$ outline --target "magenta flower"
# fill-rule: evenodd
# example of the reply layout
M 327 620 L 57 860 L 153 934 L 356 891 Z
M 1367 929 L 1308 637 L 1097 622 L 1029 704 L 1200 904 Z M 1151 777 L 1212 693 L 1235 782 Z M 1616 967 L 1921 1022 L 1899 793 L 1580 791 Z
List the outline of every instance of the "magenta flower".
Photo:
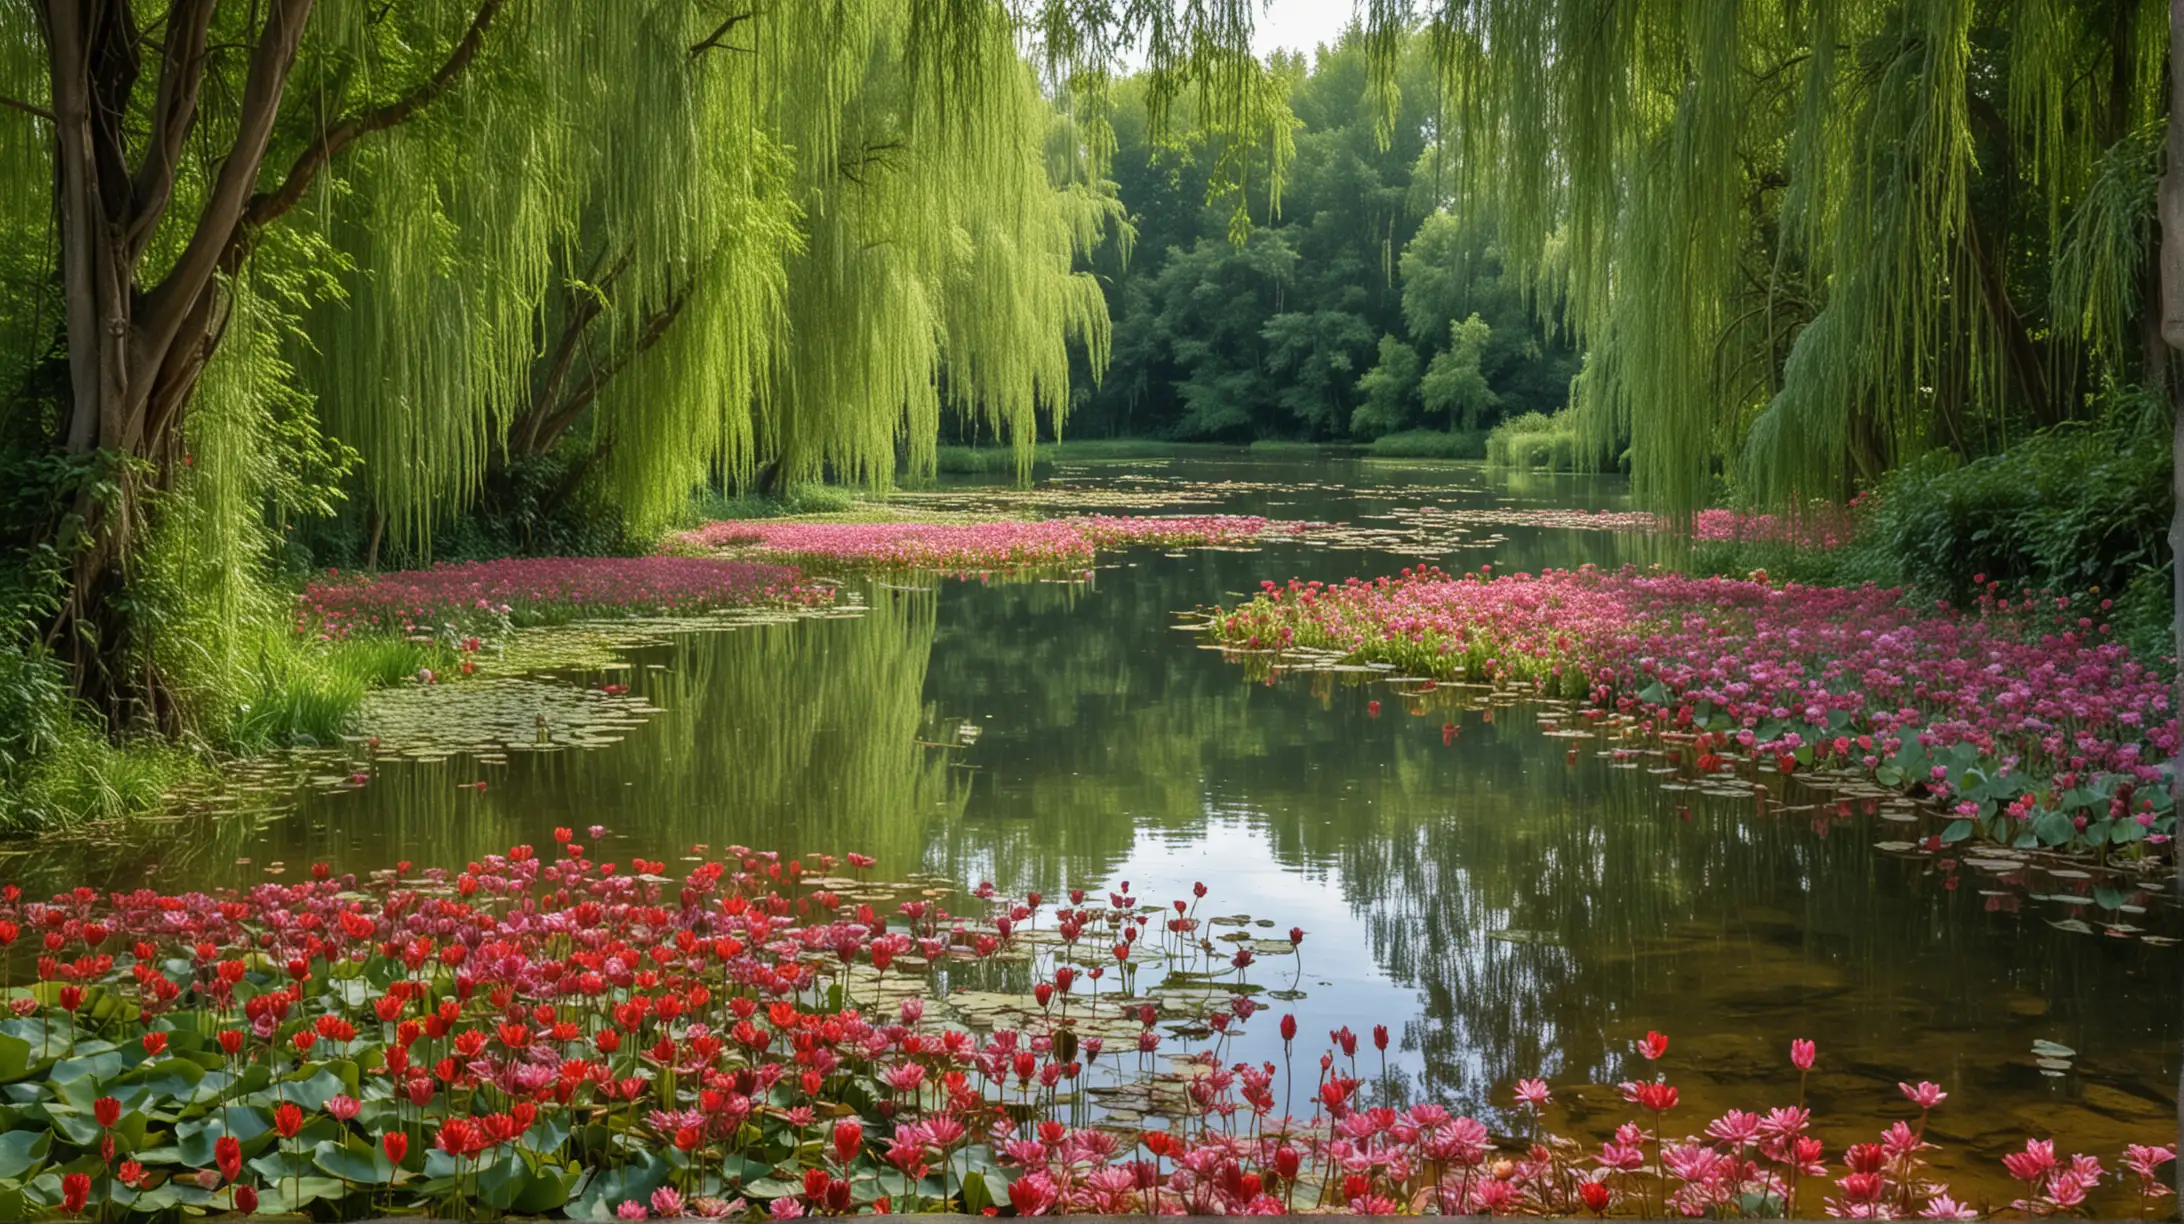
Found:
M 1948 1094 L 1937 1085 L 1930 1082 L 1922 1081 L 1915 1086 L 1907 1083 L 1899 1083 L 1898 1087 L 1905 1097 L 1923 1110 L 1930 1110 L 1946 1099 Z
M 679 545 L 706 550 L 746 550 L 783 558 L 822 563 L 860 563 L 887 568 L 936 570 L 955 573 L 1032 568 L 1083 567 L 1100 551 L 1134 545 L 1167 546 L 1248 543 L 1269 535 L 1290 536 L 1318 528 L 1318 523 L 1273 523 L 1257 516 L 1088 516 L 1032 521 L 1005 520 L 971 524 L 915 521 L 860 523 L 821 523 L 763 520 L 714 522 L 676 537 Z

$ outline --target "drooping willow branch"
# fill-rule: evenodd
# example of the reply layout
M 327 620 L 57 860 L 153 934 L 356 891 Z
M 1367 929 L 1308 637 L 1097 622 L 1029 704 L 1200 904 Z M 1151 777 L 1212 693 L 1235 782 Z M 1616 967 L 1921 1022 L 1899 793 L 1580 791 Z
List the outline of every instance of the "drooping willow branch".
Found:
M 394 102 L 339 120 L 298 155 L 278 188 L 255 195 L 243 220 L 246 228 L 256 229 L 292 208 L 302 197 L 319 170 L 336 155 L 360 137 L 404 123 L 449 90 L 482 49 L 487 29 L 504 5 L 504 0 L 483 0 L 464 35 L 440 69 Z

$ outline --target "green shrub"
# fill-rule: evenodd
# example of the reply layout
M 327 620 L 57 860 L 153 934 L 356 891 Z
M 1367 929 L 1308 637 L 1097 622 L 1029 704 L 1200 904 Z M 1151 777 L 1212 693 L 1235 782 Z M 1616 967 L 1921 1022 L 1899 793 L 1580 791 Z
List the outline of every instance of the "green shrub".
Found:
M 1122 437 L 1065 440 L 1059 443 L 1040 443 L 1035 452 L 1035 467 L 1061 462 L 1143 459 L 1234 455 L 1237 447 L 1214 443 L 1177 442 L 1159 439 Z M 1004 446 L 964 446 L 942 445 L 936 451 L 936 469 L 941 474 L 1011 476 L 1017 471 L 1014 450 Z M 1277 443 L 1273 445 L 1311 446 L 1303 443 Z
M 52 659 L 17 646 L 0 644 L 0 781 L 54 749 L 70 728 L 70 700 L 65 676 Z
M 2007 591 L 2030 588 L 2118 596 L 2149 570 L 2166 572 L 2166 536 L 2172 511 L 2170 450 L 2167 438 L 2123 425 L 2068 424 L 2030 436 L 1997 455 L 1957 465 L 1949 455 L 1933 455 L 1891 473 L 1879 486 L 1864 528 L 1866 543 L 1891 559 L 1901 581 L 1927 596 L 1963 603 L 1973 598 L 1979 581 L 2000 582 Z
M 799 485 L 774 494 L 751 493 L 733 497 L 713 490 L 693 498 L 691 516 L 693 524 L 706 521 L 775 518 L 796 515 L 838 513 L 852 509 L 859 500 L 853 491 L 835 486 L 819 485 Z
M 1536 412 L 1526 413 L 1506 420 L 1493 428 L 1486 438 L 1485 459 L 1494 466 L 1528 470 L 1577 471 L 1581 450 L 1577 429 L 1567 409 L 1552 415 Z
M 1462 460 L 1474 460 L 1487 458 L 1488 433 L 1481 431 L 1450 431 L 1419 429 L 1387 434 L 1375 439 L 1365 448 L 1368 455 L 1383 458 L 1420 458 Z

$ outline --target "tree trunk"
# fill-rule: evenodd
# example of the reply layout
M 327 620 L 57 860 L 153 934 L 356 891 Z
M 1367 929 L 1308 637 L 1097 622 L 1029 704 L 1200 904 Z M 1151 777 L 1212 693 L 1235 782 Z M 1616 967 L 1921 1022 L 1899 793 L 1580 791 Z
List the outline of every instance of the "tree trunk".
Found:
M 145 491 L 170 484 L 174 435 L 221 329 L 224 303 L 217 276 L 240 260 L 241 229 L 312 0 L 275 0 L 266 10 L 251 56 L 233 140 L 215 174 L 190 239 L 163 279 L 148 291 L 138 284 L 139 264 L 172 199 L 173 180 L 196 117 L 208 32 L 219 0 L 174 0 L 166 19 L 150 131 L 135 169 L 129 163 L 138 138 L 126 128 L 147 42 L 136 25 L 131 0 L 48 0 L 41 6 L 53 102 L 56 207 L 72 396 L 63 440 L 70 455 L 101 457 L 102 478 L 77 495 L 56 533 L 73 554 L 70 593 L 49 631 L 49 639 L 72 665 L 78 691 L 115 726 L 161 727 L 164 702 L 129 633 L 128 561 L 141 528 Z
M 318 127 L 274 190 L 257 190 L 313 0 L 254 0 L 242 48 L 248 63 L 231 122 L 219 126 L 225 147 L 192 147 L 218 0 L 171 0 L 156 30 L 139 30 L 133 0 L 38 0 L 52 99 L 54 196 L 71 395 L 60 439 L 68 454 L 89 459 L 96 476 L 68 505 L 55 507 L 52 537 L 71 554 L 71 589 L 47 636 L 72 666 L 77 692 L 106 714 L 112 727 L 167 725 L 173 714 L 141 649 L 131 641 L 129 563 L 141 529 L 146 492 L 171 487 L 187 406 L 224 330 L 227 302 L 221 279 L 240 270 L 262 228 L 295 206 L 322 167 L 357 138 L 402 123 L 444 92 L 475 57 L 502 0 L 481 0 L 467 32 L 437 72 L 392 102 Z M 210 167 L 186 241 L 156 284 L 142 284 L 143 260 L 173 201 L 176 175 L 186 163 Z M 145 124 L 136 96 L 147 49 L 157 52 L 157 81 Z
M 2159 190 L 2161 334 L 2172 352 L 2184 351 L 2184 0 L 2170 0 L 2169 92 L 2165 167 Z M 2178 669 L 2171 713 L 2184 715 L 2184 414 L 2172 389 L 2172 491 L 2175 501 L 2170 534 L 2173 574 L 2173 629 Z M 2176 890 L 2179 903 L 2184 905 L 2184 847 L 2172 841 L 2171 848 L 2176 861 Z M 2173 801 L 2184 800 L 2184 754 L 2172 766 L 2171 791 Z M 2177 1100 L 2179 1133 L 2184 1136 L 2184 1065 L 2180 1065 Z M 2179 1204 L 2184 1206 L 2184 1158 L 2173 1163 Z
M 2002 344 L 2005 373 L 2016 396 L 2032 414 L 2038 426 L 2047 427 L 2066 419 L 2039 349 L 2009 293 L 2003 252 L 1985 239 L 1976 217 L 1967 212 L 1964 240 L 1973 275 Z

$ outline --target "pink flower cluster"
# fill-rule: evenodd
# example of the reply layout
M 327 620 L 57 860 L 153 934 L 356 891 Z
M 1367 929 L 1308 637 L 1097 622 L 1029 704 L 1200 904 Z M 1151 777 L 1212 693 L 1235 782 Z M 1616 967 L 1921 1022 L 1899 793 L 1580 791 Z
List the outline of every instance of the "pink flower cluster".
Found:
M 1253 649 L 1312 647 L 1395 664 L 1409 674 L 1523 683 L 1591 704 L 1588 716 L 1628 718 L 1640 731 L 1692 746 L 1703 772 L 1734 767 L 1737 759 L 1771 761 L 1785 771 L 1818 763 L 1859 770 L 1932 800 L 1960 819 L 1945 839 L 1980 833 L 2007 842 L 2030 836 L 2043 845 L 2161 845 L 2174 833 L 2175 818 L 2158 764 L 2176 754 L 2180 737 L 2167 679 L 2108 638 L 2101 605 L 2030 593 L 2014 600 L 1991 590 L 1972 611 L 1911 607 L 1897 589 L 1775 586 L 1764 579 L 1694 578 L 1633 568 L 1454 577 L 1425 567 L 1372 581 L 1265 583 L 1258 599 L 1217 615 L 1213 631 L 1226 644 Z
M 770 554 L 816 562 L 855 563 L 902 569 L 932 569 L 953 572 L 1086 565 L 1099 550 L 1135 545 L 1165 546 L 1249 543 L 1273 530 L 1292 535 L 1310 529 L 1311 523 L 1274 524 L 1257 516 L 1089 516 L 1033 521 L 1005 520 L 974 523 L 917 522 L 823 523 L 752 520 L 716 521 L 677 537 L 681 544 L 706 549 L 749 547 Z
M 482 621 L 520 623 L 563 620 L 586 615 L 654 615 L 691 613 L 780 601 L 809 605 L 831 600 L 831 588 L 799 586 L 797 571 L 791 567 L 707 558 L 652 556 L 522 558 L 443 565 L 420 571 L 343 575 L 330 570 L 326 581 L 308 583 L 299 601 L 297 629 L 331 639 L 369 631 L 430 632 L 449 622 L 475 628 Z
M 1825 550 L 1839 548 L 1850 541 L 1854 528 L 1851 508 L 1824 507 L 1792 516 L 1719 509 L 1701 510 L 1693 517 L 1692 536 L 1702 542 L 1785 542 L 1802 548 Z

